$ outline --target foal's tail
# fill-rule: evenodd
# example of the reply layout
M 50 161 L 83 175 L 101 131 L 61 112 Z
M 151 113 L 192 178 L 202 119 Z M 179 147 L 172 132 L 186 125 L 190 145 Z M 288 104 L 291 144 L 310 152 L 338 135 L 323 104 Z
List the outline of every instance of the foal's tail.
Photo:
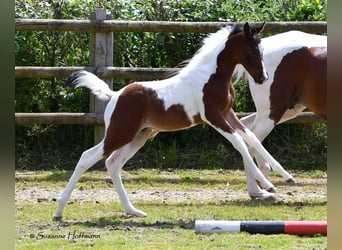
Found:
M 108 84 L 107 84 L 102 80 L 92 73 L 88 72 L 84 70 L 80 70 L 80 71 L 73 72 L 68 78 L 66 81 L 66 85 L 68 86 L 79 87 L 86 87 L 90 89 L 93 94 L 97 96 L 101 99 L 106 101 L 110 99 L 114 94 L 115 92 L 109 88 Z

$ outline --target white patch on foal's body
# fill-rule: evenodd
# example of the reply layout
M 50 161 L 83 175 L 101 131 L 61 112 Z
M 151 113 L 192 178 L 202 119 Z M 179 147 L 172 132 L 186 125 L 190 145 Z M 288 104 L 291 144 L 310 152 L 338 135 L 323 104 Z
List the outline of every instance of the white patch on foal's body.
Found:
M 194 123 L 193 117 L 199 114 L 204 117 L 204 106 L 202 101 L 204 85 L 208 82 L 210 76 L 216 72 L 217 64 L 217 57 L 221 51 L 225 48 L 225 43 L 230 33 L 231 27 L 226 27 L 221 29 L 217 32 L 212 34 L 204 40 L 203 45 L 200 49 L 188 63 L 179 73 L 172 77 L 161 81 L 148 81 L 136 82 L 144 87 L 151 88 L 156 93 L 158 98 L 164 102 L 164 111 L 176 104 L 182 104 L 189 120 Z
M 270 155 L 266 154 L 260 142 L 253 136 L 250 133 L 242 134 L 238 132 L 226 132 L 210 123 L 206 118 L 203 98 L 204 85 L 209 82 L 209 78 L 217 71 L 217 58 L 220 52 L 226 47 L 229 35 L 231 31 L 231 27 L 225 27 L 210 36 L 204 40 L 204 44 L 198 52 L 178 74 L 168 79 L 160 81 L 148 81 L 135 83 L 152 90 L 163 103 L 165 112 L 173 105 L 182 105 L 190 121 L 194 122 L 194 116 L 200 115 L 203 121 L 207 121 L 212 126 L 234 145 L 234 146 L 242 155 L 247 176 L 252 180 L 256 179 L 261 182 L 261 185 L 270 191 L 274 191 L 274 186 L 266 179 L 254 163 L 252 158 L 249 154 L 245 141 L 251 146 L 256 148 L 259 153 L 272 162 L 276 162 Z M 157 127 L 149 127 L 148 121 L 144 121 L 147 123 L 141 125 L 131 141 L 112 152 L 106 160 L 106 166 L 110 174 L 126 213 L 142 217 L 146 216 L 146 213 L 135 208 L 130 201 L 123 186 L 120 172 L 125 163 L 143 146 L 146 141 L 159 132 Z M 104 156 L 105 139 L 97 145 L 83 153 L 72 176 L 63 192 L 59 201 L 55 216 L 57 219 L 61 218 L 63 210 L 70 195 L 81 175 L 83 173 Z M 95 76 L 89 76 L 89 73 L 82 73 L 82 72 L 71 77 L 71 82 L 77 82 L 79 77 L 81 81 L 79 85 L 91 88 L 93 93 L 101 96 L 105 99 L 111 97 L 104 114 L 105 125 L 107 129 L 111 121 L 112 115 L 115 111 L 117 102 L 121 94 L 127 87 L 125 87 L 116 92 L 109 90 L 105 83 Z M 261 192 L 264 197 L 273 195 L 265 191 L 261 190 L 257 185 L 258 196 Z M 258 32 L 262 31 L 263 25 Z M 247 22 L 244 27 L 248 26 Z

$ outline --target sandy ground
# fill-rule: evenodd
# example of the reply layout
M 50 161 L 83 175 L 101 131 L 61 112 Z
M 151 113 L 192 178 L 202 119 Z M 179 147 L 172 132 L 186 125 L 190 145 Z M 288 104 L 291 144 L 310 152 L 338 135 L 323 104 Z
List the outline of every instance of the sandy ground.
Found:
M 156 188 L 151 188 L 144 190 L 131 190 L 127 188 L 128 197 L 133 201 L 141 200 L 152 201 L 172 201 L 181 202 L 195 200 L 203 201 L 212 200 L 234 200 L 249 199 L 249 197 L 246 190 L 233 190 L 228 185 L 223 189 L 195 189 L 186 191 L 182 190 L 163 190 Z M 319 179 L 312 179 L 300 180 L 300 182 L 296 184 L 275 183 L 277 190 L 277 201 L 297 201 L 320 198 L 325 199 L 327 198 L 327 178 L 321 178 Z M 63 189 L 31 187 L 25 187 L 15 190 L 15 199 L 16 203 L 54 202 L 58 199 Z M 69 202 L 103 202 L 118 201 L 118 196 L 114 188 L 107 187 L 109 188 L 83 189 L 74 189 Z

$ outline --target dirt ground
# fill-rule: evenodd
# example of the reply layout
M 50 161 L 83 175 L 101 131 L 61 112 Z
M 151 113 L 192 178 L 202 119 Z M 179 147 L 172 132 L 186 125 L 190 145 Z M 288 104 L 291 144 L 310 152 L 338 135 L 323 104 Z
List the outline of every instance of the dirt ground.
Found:
M 145 190 L 132 190 L 129 188 L 126 190 L 131 200 L 134 201 L 142 200 L 149 201 L 169 201 L 182 202 L 192 200 L 206 201 L 209 200 L 234 200 L 249 199 L 249 197 L 246 190 L 232 190 L 228 184 L 224 189 L 202 189 L 196 188 L 192 190 L 185 191 L 183 190 L 162 190 L 155 187 L 152 187 Z M 313 179 L 297 179 L 297 184 L 288 184 L 281 182 L 274 183 L 277 189 L 277 201 L 298 201 L 312 199 L 327 199 L 327 178 L 315 178 Z M 32 203 L 39 202 L 56 201 L 64 189 L 33 187 L 24 187 L 15 190 L 15 201 L 19 203 Z M 118 196 L 114 188 L 108 187 L 109 188 L 83 189 L 74 189 L 69 202 L 89 202 L 93 201 L 100 202 L 118 201 Z

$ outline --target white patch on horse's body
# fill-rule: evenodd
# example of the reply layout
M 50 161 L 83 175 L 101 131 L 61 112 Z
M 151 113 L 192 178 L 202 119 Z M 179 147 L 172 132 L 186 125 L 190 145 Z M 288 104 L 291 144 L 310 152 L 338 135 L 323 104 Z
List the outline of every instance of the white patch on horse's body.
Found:
M 261 40 L 261 44 L 264 48 L 263 55 L 264 62 L 269 76 L 268 80 L 263 83 L 265 84 L 255 84 L 253 79 L 245 70 L 241 65 L 237 66 L 234 74 L 237 79 L 245 78 L 247 77 L 250 90 L 257 112 L 247 117 L 242 118 L 241 121 L 249 128 L 250 128 L 261 141 L 269 134 L 275 125 L 270 116 L 271 112 L 271 101 L 270 97 L 271 93 L 271 87 L 274 81 L 274 76 L 275 72 L 285 56 L 301 48 L 327 47 L 327 36 L 311 34 L 299 31 L 290 31 L 263 38 Z M 275 123 L 279 124 L 293 118 L 306 108 L 301 102 L 289 107 L 282 116 L 280 120 Z M 250 150 L 251 154 L 255 156 L 259 166 L 265 175 L 267 175 L 270 167 L 261 156 L 257 154 L 254 150 Z M 274 169 L 284 176 L 288 174 L 284 169 Z M 290 70 L 288 74 L 292 74 Z
M 270 99 L 265 97 L 262 93 L 270 93 L 270 89 L 272 82 L 273 84 L 274 73 L 279 64 L 284 56 L 289 53 L 302 47 L 314 47 L 327 46 L 327 38 L 326 36 L 310 34 L 299 31 L 289 31 L 261 39 L 261 43 L 264 49 L 263 53 L 264 63 L 268 73 L 269 79 L 262 84 L 255 84 L 253 78 L 248 75 L 249 85 L 250 91 L 255 104 L 256 108 L 259 112 L 267 112 L 269 115 L 270 109 Z M 243 68 L 239 68 L 240 70 L 244 70 Z
M 247 75 L 250 92 L 257 110 L 257 116 L 263 117 L 263 119 L 267 119 L 270 112 L 270 99 L 264 96 L 266 93 L 270 93 L 270 88 L 273 82 L 274 74 L 275 71 L 284 56 L 302 47 L 316 47 L 327 46 L 327 36 L 311 34 L 299 31 L 289 31 L 261 39 L 261 44 L 264 48 L 263 52 L 263 56 L 265 67 L 267 70 L 269 78 L 262 84 L 255 84 L 253 78 L 245 70 L 241 65 L 238 65 L 234 73 L 237 79 L 240 79 Z M 295 107 L 295 112 L 298 110 L 303 111 L 302 107 Z M 285 116 L 289 119 L 294 118 L 290 114 Z M 279 123 L 286 121 L 286 119 L 282 119 Z M 263 138 L 258 138 L 262 140 Z

